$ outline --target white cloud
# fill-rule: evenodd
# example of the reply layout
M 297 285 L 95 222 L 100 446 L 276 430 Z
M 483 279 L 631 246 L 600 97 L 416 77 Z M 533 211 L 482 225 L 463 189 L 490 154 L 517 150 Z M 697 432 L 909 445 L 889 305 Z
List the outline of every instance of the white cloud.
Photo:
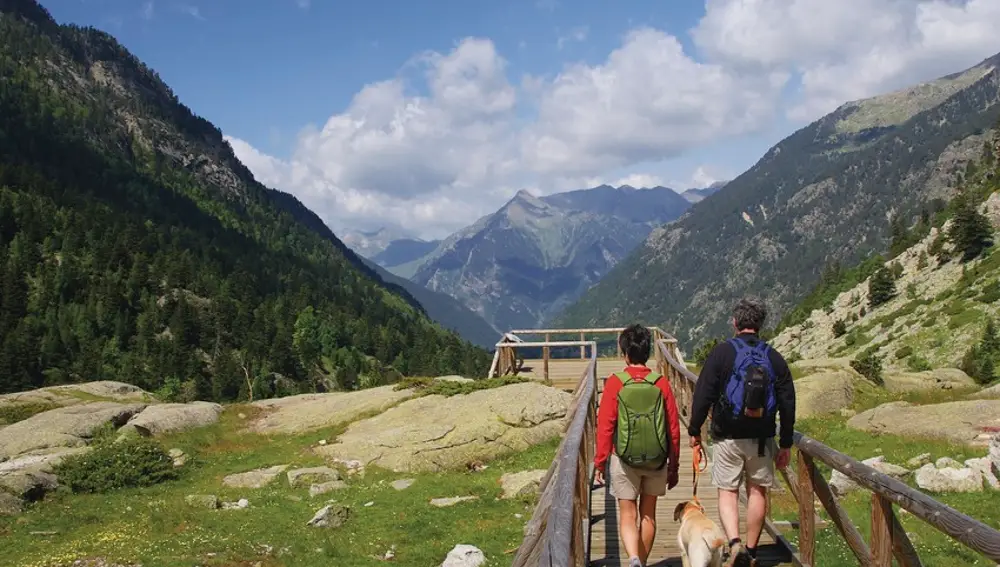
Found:
M 148 21 L 152 20 L 154 15 L 154 2 L 151 0 L 147 0 L 143 5 L 140 13 L 140 17 L 145 20 Z
M 513 75 L 490 39 L 466 38 L 447 53 L 422 53 L 412 61 L 423 73 L 420 85 L 396 77 L 364 86 L 341 112 L 331 116 L 324 124 L 303 129 L 287 161 L 264 155 L 240 140 L 230 139 L 237 154 L 265 184 L 296 194 L 337 232 L 360 226 L 395 225 L 427 237 L 440 237 L 492 211 L 521 188 L 540 194 L 595 185 L 610 179 L 635 186 L 674 185 L 651 173 L 628 173 L 641 164 L 661 162 L 696 148 L 769 126 L 783 112 L 795 119 L 812 119 L 845 102 L 963 69 L 1000 49 L 994 31 L 1000 27 L 1000 0 L 706 0 L 706 15 L 692 32 L 699 57 L 686 52 L 677 37 L 644 26 L 630 31 L 604 61 L 593 65 L 575 63 L 549 76 Z M 719 179 L 719 172 L 704 167 L 694 170 L 689 186 L 706 186 Z M 782 99 L 789 85 L 798 89 L 792 101 Z M 539 7 L 555 7 L 555 1 L 541 0 Z M 587 30 L 573 30 L 581 41 Z
M 557 49 L 562 50 L 567 43 L 571 41 L 580 42 L 586 41 L 589 31 L 589 26 L 580 26 L 571 30 L 566 34 L 560 35 L 557 40 Z
M 726 65 L 747 69 L 796 72 L 801 78 L 800 98 L 789 110 L 789 116 L 796 120 L 813 120 L 848 101 L 864 98 L 928 80 L 966 68 L 1000 51 L 1000 2 L 995 0 L 787 0 L 707 0 L 707 14 L 692 33 L 695 42 L 709 58 Z
M 199 8 L 196 6 L 188 4 L 177 4 L 176 8 L 180 11 L 196 19 L 204 21 L 205 19 L 201 13 Z

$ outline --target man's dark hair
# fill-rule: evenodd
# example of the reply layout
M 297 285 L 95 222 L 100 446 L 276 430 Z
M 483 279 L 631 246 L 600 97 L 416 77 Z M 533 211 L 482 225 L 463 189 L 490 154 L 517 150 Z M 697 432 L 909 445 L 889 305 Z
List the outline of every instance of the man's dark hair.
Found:
M 630 362 L 634 364 L 645 364 L 650 355 L 651 341 L 651 332 L 645 327 L 638 324 L 633 324 L 624 329 L 619 338 L 619 346 Z
M 767 316 L 767 310 L 762 301 L 753 297 L 748 297 L 740 300 L 733 309 L 733 316 L 737 330 L 751 329 L 758 332 L 762 329 Z

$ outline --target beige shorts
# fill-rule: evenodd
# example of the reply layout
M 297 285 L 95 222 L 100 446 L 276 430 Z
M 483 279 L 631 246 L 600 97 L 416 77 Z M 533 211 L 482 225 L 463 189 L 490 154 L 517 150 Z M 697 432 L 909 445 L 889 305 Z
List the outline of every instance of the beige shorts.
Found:
M 766 440 L 764 457 L 758 455 L 758 439 L 727 439 L 719 440 L 713 443 L 712 464 L 712 479 L 715 486 L 722 489 L 733 490 L 738 489 L 745 474 L 748 476 L 750 484 L 763 487 L 770 487 L 774 486 L 775 458 L 778 451 L 773 439 Z
M 623 464 L 616 454 L 611 454 L 610 459 L 609 471 L 610 481 L 610 493 L 618 499 L 629 500 L 637 500 L 640 494 L 662 496 L 666 494 L 669 469 L 669 464 L 658 470 L 648 470 L 636 469 Z

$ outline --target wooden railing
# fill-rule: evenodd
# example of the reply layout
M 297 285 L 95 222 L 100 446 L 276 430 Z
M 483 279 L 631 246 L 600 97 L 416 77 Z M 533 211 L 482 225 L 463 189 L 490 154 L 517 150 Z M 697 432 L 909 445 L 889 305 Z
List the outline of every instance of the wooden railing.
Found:
M 551 358 L 550 348 L 557 348 L 580 345 L 579 359 L 585 360 L 585 346 L 595 342 L 587 340 L 587 336 L 613 334 L 619 337 L 624 328 L 612 327 L 610 328 L 551 329 L 534 329 L 512 330 L 504 334 L 496 345 L 493 362 L 487 377 L 501 376 L 511 374 L 516 375 L 521 369 L 524 359 L 518 356 L 518 349 L 542 346 L 543 376 L 545 380 L 549 380 L 549 365 Z M 647 327 L 651 332 L 654 344 L 659 341 L 672 338 L 658 327 Z M 579 335 L 579 341 L 552 341 L 552 335 Z M 544 343 L 525 343 L 523 337 L 538 335 L 544 336 Z M 661 363 L 658 349 L 654 349 L 657 363 Z M 619 348 L 618 357 L 622 356 Z
M 789 490 L 798 503 L 799 511 L 797 526 L 799 533 L 797 552 L 782 535 L 770 517 L 765 520 L 765 529 L 792 551 L 794 564 L 810 566 L 821 564 L 816 562 L 816 529 L 815 498 L 819 500 L 836 528 L 861 565 L 875 567 L 892 567 L 894 558 L 901 567 L 919 567 L 924 565 L 894 512 L 895 504 L 990 560 L 1000 561 L 1000 532 L 968 516 L 885 474 L 796 431 L 793 437 L 797 455 L 796 471 L 779 471 Z M 872 491 L 871 534 L 867 543 L 840 504 L 816 465 L 816 460 L 842 473 L 859 485 Z M 697 377 L 687 369 L 676 348 L 676 341 L 661 340 L 656 343 L 664 362 L 661 372 L 670 377 L 683 417 L 687 422 L 690 403 Z M 707 422 L 702 428 L 702 439 L 708 441 Z
M 597 342 L 570 342 L 518 343 L 516 348 L 575 346 L 590 347 L 590 360 L 575 389 L 566 418 L 566 428 L 555 458 L 540 484 L 541 495 L 532 515 L 524 530 L 524 539 L 513 560 L 513 567 L 534 566 L 583 566 L 588 563 L 590 535 L 590 503 L 595 445 L 596 422 Z

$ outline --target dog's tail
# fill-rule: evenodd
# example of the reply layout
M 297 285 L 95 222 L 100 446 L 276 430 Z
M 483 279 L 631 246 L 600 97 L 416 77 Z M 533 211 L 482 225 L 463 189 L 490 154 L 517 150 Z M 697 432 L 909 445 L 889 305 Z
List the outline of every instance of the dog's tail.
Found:
M 725 539 L 721 537 L 716 533 L 712 532 L 703 532 L 702 536 L 704 541 L 711 550 L 715 550 L 721 547 L 725 544 Z

